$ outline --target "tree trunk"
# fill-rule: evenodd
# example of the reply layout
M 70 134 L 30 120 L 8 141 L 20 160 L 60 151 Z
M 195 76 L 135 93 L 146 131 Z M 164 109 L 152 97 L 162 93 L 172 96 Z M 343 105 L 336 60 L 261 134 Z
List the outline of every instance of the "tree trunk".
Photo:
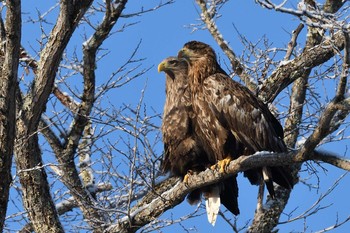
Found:
M 11 168 L 13 152 L 13 148 L 15 135 L 15 114 L 16 106 L 15 99 L 17 75 L 19 60 L 19 52 L 21 36 L 21 6 L 20 0 L 10 0 L 5 2 L 7 6 L 6 19 L 6 39 L 5 36 L 5 30 L 2 20 L 1 23 L 1 42 L 5 41 L 7 45 L 1 48 L 0 63 L 0 178 L 0 232 L 4 231 L 3 230 L 9 196 L 9 188 L 12 181 L 11 176 Z
M 58 217 L 58 215 L 50 193 L 50 188 L 47 179 L 46 173 L 42 165 L 41 152 L 38 143 L 38 136 L 36 133 L 32 135 L 28 135 L 28 131 L 24 122 L 19 120 L 17 123 L 17 133 L 15 151 L 15 155 L 17 167 L 23 194 L 23 204 L 29 215 L 29 217 L 33 225 L 35 232 L 64 232 Z

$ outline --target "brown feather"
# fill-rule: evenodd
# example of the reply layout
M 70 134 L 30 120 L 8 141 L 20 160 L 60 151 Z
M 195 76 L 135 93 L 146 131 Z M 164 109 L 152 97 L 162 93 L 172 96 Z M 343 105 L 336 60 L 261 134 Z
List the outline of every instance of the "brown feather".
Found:
M 283 141 L 283 129 L 279 122 L 271 113 L 266 105 L 244 86 L 232 80 L 222 69 L 218 64 L 214 50 L 209 45 L 196 41 L 192 41 L 185 44 L 182 50 L 180 50 L 178 57 L 187 61 L 189 65 L 188 75 L 190 88 L 192 93 L 192 102 L 195 115 L 197 115 L 197 123 L 200 130 L 198 133 L 204 144 L 211 145 L 212 149 L 215 153 L 215 160 L 217 161 L 222 159 L 229 155 L 234 158 L 243 155 L 249 155 L 259 151 L 284 152 L 288 150 Z M 267 170 L 270 175 L 266 181 L 271 196 L 274 196 L 272 180 L 286 188 L 292 188 L 293 184 L 293 180 L 288 168 L 284 167 L 274 167 Z M 244 173 L 253 184 L 258 184 L 262 177 L 262 173 L 261 169 L 254 169 Z M 231 148 L 230 152 L 227 147 Z
M 164 107 L 162 126 L 162 134 L 163 138 L 165 155 L 161 166 L 163 171 L 171 171 L 174 175 L 184 177 L 188 170 L 201 171 L 211 164 L 206 160 L 207 156 L 199 143 L 194 138 L 192 133 L 193 129 L 192 119 L 193 115 L 190 98 L 190 94 L 187 81 L 187 63 L 178 61 L 176 58 L 171 57 L 164 60 L 168 67 L 165 71 L 166 75 L 166 99 Z
M 197 117 L 194 113 L 191 100 L 191 93 L 188 85 L 187 70 L 187 63 L 178 59 L 173 57 L 169 57 L 163 61 L 161 70 L 166 73 L 166 99 L 164 107 L 162 126 L 162 133 L 165 152 L 161 167 L 164 172 L 170 171 L 173 175 L 184 177 L 188 171 L 199 172 L 216 163 L 215 157 L 211 147 L 207 144 L 202 144 L 203 140 L 197 137 L 198 128 L 196 122 Z M 220 190 L 226 190 L 225 198 L 223 204 L 234 214 L 239 214 L 238 203 L 238 188 L 235 176 L 221 183 L 208 186 L 191 192 L 187 198 L 191 205 L 199 201 L 202 192 L 210 192 L 215 186 L 219 186 Z M 218 135 L 220 138 L 223 137 L 227 138 L 227 135 Z

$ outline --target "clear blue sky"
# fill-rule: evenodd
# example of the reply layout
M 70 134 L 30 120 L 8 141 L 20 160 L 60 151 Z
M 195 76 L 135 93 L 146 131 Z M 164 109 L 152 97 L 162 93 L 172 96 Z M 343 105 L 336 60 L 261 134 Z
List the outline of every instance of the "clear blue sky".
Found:
M 164 74 L 158 74 L 156 68 L 159 62 L 168 56 L 175 55 L 185 42 L 192 40 L 200 40 L 213 46 L 224 63 L 225 61 L 224 55 L 210 35 L 206 30 L 198 30 L 193 32 L 189 25 L 199 23 L 198 9 L 193 1 L 183 1 L 179 0 L 172 4 L 164 7 L 156 11 L 136 17 L 123 19 L 119 21 L 115 29 L 119 29 L 123 24 L 138 23 L 121 32 L 115 33 L 101 46 L 110 50 L 110 54 L 99 63 L 97 69 L 98 81 L 100 85 L 118 66 L 124 62 L 141 40 L 140 49 L 137 54 L 137 58 L 146 58 L 142 65 L 143 69 L 151 66 L 151 70 L 141 77 L 119 90 L 114 96 L 116 105 L 124 103 L 136 105 L 140 97 L 140 92 L 147 80 L 147 85 L 144 102 L 150 107 L 161 113 L 163 109 L 164 99 Z M 289 41 L 291 31 L 297 27 L 299 20 L 295 17 L 263 9 L 252 0 L 236 0 L 230 2 L 220 11 L 223 16 L 218 20 L 219 28 L 238 56 L 242 51 L 243 47 L 233 25 L 249 40 L 255 43 L 265 35 L 272 47 L 285 48 Z M 331 196 L 326 199 L 319 205 L 323 206 L 332 205 L 306 220 L 305 224 L 303 220 L 278 226 L 281 232 L 315 232 L 334 224 L 338 216 L 340 221 L 350 215 L 350 203 L 348 199 L 350 192 L 349 186 L 350 178 L 346 176 Z M 289 203 L 285 211 L 287 213 L 293 212 L 293 218 L 308 209 L 333 183 L 344 171 L 325 165 L 326 172 L 318 168 L 319 183 L 321 187 L 317 192 L 302 184 L 298 184 L 294 189 Z M 240 189 L 239 202 L 241 213 L 238 217 L 238 226 L 242 226 L 253 217 L 256 204 L 257 188 L 248 184 L 247 180 L 240 175 L 238 180 Z M 214 228 L 207 222 L 206 215 L 202 216 L 182 222 L 184 226 L 197 228 L 198 232 L 229 232 L 229 227 L 223 220 L 219 218 Z M 37 50 L 36 40 L 40 32 L 39 26 L 28 22 L 24 21 L 22 43 L 31 52 L 30 46 Z M 29 19 L 30 14 L 34 19 L 37 15 L 36 8 L 43 13 L 54 1 L 23 1 L 23 20 Z M 84 34 L 90 35 L 91 31 L 88 27 L 81 28 L 74 34 L 74 38 L 69 45 L 69 54 L 73 53 L 72 49 L 77 48 L 77 54 L 81 57 L 81 44 L 84 40 Z M 177 218 L 193 212 L 195 208 L 184 203 L 171 210 L 167 211 L 161 218 Z M 146 8 L 156 5 L 159 1 L 146 1 L 137 0 L 129 2 L 124 13 L 131 13 L 143 6 Z M 344 155 L 348 141 L 344 141 L 340 144 L 327 146 L 328 150 Z M 163 232 L 185 232 L 179 225 L 166 228 Z M 313 179 L 312 183 L 317 184 L 316 177 L 304 171 L 301 175 L 301 179 Z M 331 232 L 350 232 L 350 223 L 337 230 Z M 294 7 L 298 1 L 290 1 L 287 6 Z M 305 38 L 305 28 L 303 33 L 298 40 L 303 42 Z M 53 25 L 44 25 L 44 29 L 48 32 Z M 54 16 L 57 9 L 52 12 L 51 22 L 54 23 Z M 286 220 L 286 216 L 282 216 L 281 220 Z M 35 39 L 32 34 L 36 34 Z

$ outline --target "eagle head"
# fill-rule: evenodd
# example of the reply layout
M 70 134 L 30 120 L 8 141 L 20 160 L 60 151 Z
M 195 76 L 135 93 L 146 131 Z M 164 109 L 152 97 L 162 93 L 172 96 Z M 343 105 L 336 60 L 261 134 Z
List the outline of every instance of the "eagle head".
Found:
M 191 41 L 186 43 L 183 47 L 178 53 L 178 59 L 186 61 L 189 67 L 189 77 L 194 75 L 203 79 L 218 72 L 221 73 L 225 73 L 219 65 L 217 61 L 215 52 L 209 45 L 202 42 L 196 41 Z M 199 84 L 202 81 L 198 80 Z
M 184 70 L 187 74 L 187 64 L 184 60 L 180 60 L 176 57 L 169 57 L 165 59 L 158 65 L 158 72 L 164 72 L 169 75 L 172 79 L 174 79 L 177 73 L 180 72 L 184 72 Z
M 183 48 L 179 51 L 178 56 L 179 59 L 183 59 L 190 63 L 192 62 L 190 61 L 195 61 L 201 58 L 212 58 L 216 60 L 216 56 L 215 52 L 209 45 L 199 41 L 191 41 L 184 44 Z

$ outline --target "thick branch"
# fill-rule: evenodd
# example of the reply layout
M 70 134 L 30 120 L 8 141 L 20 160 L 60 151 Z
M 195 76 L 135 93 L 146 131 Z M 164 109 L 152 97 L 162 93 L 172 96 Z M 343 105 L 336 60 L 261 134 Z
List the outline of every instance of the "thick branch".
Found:
M 36 232 L 63 232 L 55 207 L 50 194 L 50 188 L 47 179 L 46 171 L 43 168 L 31 169 L 42 164 L 41 152 L 39 147 L 37 131 L 40 119 L 52 90 L 57 70 L 65 48 L 81 18 L 92 2 L 92 0 L 88 1 L 61 1 L 60 6 L 61 8 L 57 22 L 50 34 L 48 41 L 41 53 L 39 62 L 37 72 L 29 93 L 25 98 L 17 121 L 16 149 L 16 161 L 20 180 L 23 192 L 23 202 Z
M 338 156 L 331 153 L 322 152 L 318 152 L 313 154 L 313 158 L 316 160 L 321 161 L 327 163 L 344 170 L 349 171 L 350 171 L 350 160 L 346 159 L 347 158 L 342 158 Z
M 246 170 L 264 166 L 284 166 L 302 162 L 301 157 L 297 155 L 300 151 L 292 151 L 286 154 L 284 153 L 276 153 L 270 154 L 270 153 L 248 156 L 241 157 L 231 162 L 224 173 L 221 173 L 208 169 L 196 175 L 190 176 L 187 185 L 181 182 L 174 186 L 175 179 L 166 184 L 165 182 L 163 188 L 159 187 L 158 191 L 163 190 L 162 194 L 150 201 L 146 198 L 134 208 L 130 216 L 122 218 L 115 224 L 107 228 L 105 232 L 117 232 L 124 233 L 134 232 L 141 227 L 152 221 L 165 211 L 175 206 L 184 200 L 185 196 L 191 191 L 198 188 L 221 181 L 229 176 Z M 350 171 L 350 161 L 346 159 L 329 154 L 325 152 L 315 152 L 307 159 L 312 160 L 317 160 L 325 162 L 346 170 Z M 169 187 L 174 187 L 170 189 Z
M 91 4 L 92 0 L 85 1 L 82 0 L 78 1 L 61 1 L 60 7 L 61 8 L 57 22 L 50 34 L 48 41 L 44 48 L 41 52 L 36 77 L 31 88 L 31 93 L 25 98 L 24 103 L 28 125 L 28 129 L 33 133 L 36 131 L 41 115 L 45 108 L 48 98 L 51 93 L 59 64 L 61 60 L 63 52 L 67 45 L 80 20 L 83 16 L 85 12 Z
M 78 207 L 78 206 L 74 198 L 72 197 L 71 197 L 66 200 L 64 200 L 56 205 L 57 211 L 59 215 L 62 215 L 68 212 L 73 210 L 73 209 Z M 107 191 L 112 190 L 112 185 L 108 184 L 101 184 L 97 185 L 96 193 L 104 192 Z M 32 232 L 34 231 L 33 227 L 31 223 L 27 223 L 18 233 L 27 233 Z
M 0 62 L 0 178 L 0 232 L 2 232 L 6 215 L 10 184 L 12 180 L 11 175 L 11 170 L 15 132 L 15 114 L 16 106 L 15 99 L 18 67 L 19 63 L 19 51 L 21 36 L 21 0 L 9 0 L 5 2 L 7 7 L 6 16 L 6 23 L 5 27 L 6 35 L 5 41 L 6 45 L 4 49 L 1 53 Z M 3 25 L 2 18 L 0 23 Z
M 84 42 L 83 51 L 84 56 L 83 59 L 83 68 L 84 88 L 81 102 L 76 113 L 70 132 L 66 139 L 62 153 L 56 155 L 63 171 L 62 182 L 68 187 L 83 213 L 85 218 L 95 231 L 98 232 L 102 231 L 105 219 L 103 212 L 95 208 L 94 207 L 94 201 L 90 193 L 86 190 L 79 177 L 74 160 L 74 156 L 80 140 L 83 134 L 84 129 L 88 122 L 88 118 L 95 100 L 95 80 L 96 56 L 98 49 L 109 35 L 110 32 L 120 16 L 127 2 L 126 0 L 119 2 L 116 8 L 108 1 L 106 3 L 106 11 L 103 22 L 97 27 L 95 32 L 85 44 Z
M 337 54 L 337 51 L 343 50 L 344 46 L 344 37 L 343 32 L 339 31 L 334 36 L 332 39 L 328 39 L 322 42 L 322 43 L 304 51 L 297 57 L 286 64 L 283 64 L 277 68 L 275 72 L 265 81 L 262 87 L 259 92 L 259 96 L 266 102 L 272 102 L 280 92 L 290 84 L 300 77 L 308 70 L 319 65 L 324 63 Z
M 346 2 L 347 1 L 339 0 L 326 0 L 323 7 L 325 12 L 332 13 L 336 13 Z
M 345 42 L 342 69 L 338 86 L 335 98 L 339 99 L 337 100 L 342 100 L 346 97 L 344 96 L 346 92 L 347 82 L 349 72 L 350 58 L 350 39 L 349 34 L 345 33 L 344 34 Z

